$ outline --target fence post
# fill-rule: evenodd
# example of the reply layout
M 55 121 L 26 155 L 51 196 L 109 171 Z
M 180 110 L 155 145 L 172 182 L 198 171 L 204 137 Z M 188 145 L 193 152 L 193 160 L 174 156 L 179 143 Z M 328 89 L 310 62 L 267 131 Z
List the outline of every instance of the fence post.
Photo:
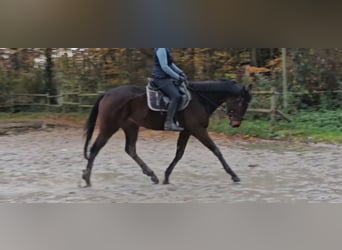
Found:
M 81 97 L 82 91 L 82 87 L 80 82 L 79 84 L 78 97 L 77 95 L 78 99 L 79 106 L 78 109 L 78 113 L 80 114 L 82 110 L 81 106 L 82 104 L 82 95 Z
M 286 57 L 286 48 L 282 48 L 282 78 L 283 96 L 283 106 L 286 111 L 288 106 L 287 100 L 288 96 L 287 91 L 287 74 Z
M 78 99 L 79 103 L 78 112 L 81 113 L 82 113 L 82 96 L 80 91 L 78 94 Z
M 50 100 L 49 93 L 46 93 L 46 98 L 45 111 L 48 112 L 49 110 Z
M 271 110 L 270 114 L 271 122 L 272 127 L 274 125 L 276 120 L 275 116 L 276 112 L 276 94 L 275 89 L 273 86 L 271 89 L 271 95 L 270 100 Z
M 15 105 L 14 96 L 12 92 L 10 95 L 10 109 L 11 113 L 14 113 L 15 109 Z
M 64 97 L 65 97 L 64 93 L 64 89 L 63 88 L 60 94 L 61 96 L 61 101 L 60 106 L 61 104 L 61 111 L 63 115 L 65 112 Z

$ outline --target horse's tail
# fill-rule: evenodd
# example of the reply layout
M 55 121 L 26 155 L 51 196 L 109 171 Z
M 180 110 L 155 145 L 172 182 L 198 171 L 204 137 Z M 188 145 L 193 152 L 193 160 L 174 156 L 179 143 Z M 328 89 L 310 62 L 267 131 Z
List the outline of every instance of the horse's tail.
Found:
M 89 158 L 87 154 L 88 146 L 89 143 L 92 137 L 95 127 L 98 114 L 99 104 L 102 99 L 104 96 L 104 94 L 102 94 L 97 100 L 93 107 L 86 123 L 85 128 L 84 127 L 85 132 L 84 137 L 85 135 L 86 139 L 84 147 L 84 155 L 85 159 L 89 160 Z

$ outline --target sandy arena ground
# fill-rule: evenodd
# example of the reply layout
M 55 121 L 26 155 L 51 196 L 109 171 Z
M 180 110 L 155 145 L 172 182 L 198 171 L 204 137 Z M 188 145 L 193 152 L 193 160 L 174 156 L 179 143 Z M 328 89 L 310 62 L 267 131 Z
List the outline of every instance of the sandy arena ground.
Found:
M 79 202 L 94 203 L 173 203 L 193 202 L 206 203 L 267 202 L 319 202 L 342 203 L 342 161 L 341 154 L 342 145 L 314 144 L 252 140 L 233 139 L 224 135 L 212 134 L 214 140 L 221 150 L 227 162 L 243 181 L 239 184 L 234 184 L 225 172 L 217 158 L 194 138 L 190 139 L 183 158 L 175 168 L 170 179 L 171 185 L 153 184 L 150 179 L 141 172 L 140 168 L 124 151 L 124 137 L 121 131 L 114 135 L 96 158 L 93 171 L 91 188 L 83 188 L 84 183 L 81 179 L 81 172 L 85 167 L 86 161 L 83 157 L 83 146 L 82 129 L 75 127 L 36 129 L 29 131 L 0 136 L 0 202 L 34 203 L 38 202 L 49 203 Z M 137 146 L 138 154 L 154 171 L 162 183 L 165 169 L 174 157 L 176 147 L 177 133 L 141 130 Z

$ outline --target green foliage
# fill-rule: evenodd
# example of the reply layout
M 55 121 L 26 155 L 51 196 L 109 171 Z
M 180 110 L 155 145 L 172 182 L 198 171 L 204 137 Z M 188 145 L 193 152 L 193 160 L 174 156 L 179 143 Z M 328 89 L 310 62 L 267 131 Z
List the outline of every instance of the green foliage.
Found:
M 243 135 L 253 137 L 266 138 L 270 138 L 271 136 L 271 129 L 268 122 L 262 120 L 248 121 L 244 121 L 239 128 L 232 128 L 229 124 L 229 119 L 220 119 L 214 116 L 211 120 L 209 128 L 214 131 L 216 132 L 228 134 L 233 135 Z
M 308 128 L 325 130 L 330 131 L 342 132 L 342 110 L 330 111 L 332 110 L 322 110 L 318 112 L 301 112 L 297 115 L 296 119 L 296 123 L 298 128 Z
M 241 124 L 240 128 L 232 128 L 229 126 L 229 122 L 227 118 L 223 119 L 216 116 L 212 117 L 210 124 L 210 129 L 217 132 L 235 135 L 240 135 L 270 139 L 285 139 L 316 142 L 321 141 L 342 143 L 342 110 L 330 111 L 324 110 L 320 111 L 306 111 L 300 112 L 292 116 L 293 122 L 281 121 L 277 122 L 273 127 L 268 119 L 252 119 L 249 117 Z
M 42 72 L 40 71 L 34 70 L 30 72 L 21 72 L 19 76 L 15 77 L 7 78 L 3 78 L 3 79 L 0 83 L 0 89 L 5 92 L 4 93 L 8 92 L 13 93 L 37 93 L 35 94 L 45 93 L 45 86 L 41 83 L 44 82 Z
M 293 64 L 292 66 L 294 69 L 290 75 L 292 78 L 294 83 L 298 82 L 300 86 L 304 87 L 305 89 L 312 90 L 326 90 L 334 88 L 338 88 L 338 80 L 341 76 L 339 61 L 342 51 L 339 49 L 334 48 L 330 49 L 323 49 L 304 48 L 300 49 L 292 49 L 291 56 L 293 60 Z

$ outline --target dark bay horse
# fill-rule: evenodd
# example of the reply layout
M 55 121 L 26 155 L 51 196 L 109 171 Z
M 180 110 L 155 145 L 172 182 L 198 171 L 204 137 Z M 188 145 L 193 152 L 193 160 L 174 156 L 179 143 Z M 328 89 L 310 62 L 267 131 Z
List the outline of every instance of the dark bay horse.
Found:
M 141 168 L 143 173 L 150 177 L 153 182 L 157 184 L 159 181 L 156 175 L 136 153 L 136 144 L 138 137 L 139 127 L 143 127 L 154 130 L 163 130 L 166 116 L 165 112 L 151 111 L 147 104 L 147 97 L 145 88 L 129 85 L 111 89 L 99 97 L 92 109 L 85 128 L 85 135 L 86 139 L 84 147 L 84 156 L 88 161 L 86 168 L 83 172 L 82 178 L 86 181 L 86 187 L 91 185 L 90 179 L 93 163 L 95 158 L 101 149 L 107 142 L 110 137 L 121 128 L 124 132 L 126 141 L 125 148 L 126 153 L 132 157 Z M 246 87 L 229 80 L 216 80 L 212 81 L 192 82 L 188 85 L 192 95 L 192 99 L 187 108 L 177 113 L 177 119 L 184 130 L 180 132 L 177 143 L 176 155 L 166 170 L 165 175 L 164 184 L 168 184 L 170 175 L 175 166 L 182 157 L 189 138 L 192 135 L 216 155 L 226 171 L 231 177 L 234 182 L 239 182 L 240 178 L 235 173 L 226 162 L 222 154 L 219 149 L 208 135 L 207 129 L 209 122 L 209 118 L 218 107 L 226 101 L 227 107 L 227 113 L 232 127 L 239 127 L 251 99 L 250 86 Z M 92 137 L 98 117 L 100 121 L 99 133 L 91 148 L 89 156 L 87 155 L 88 145 Z

